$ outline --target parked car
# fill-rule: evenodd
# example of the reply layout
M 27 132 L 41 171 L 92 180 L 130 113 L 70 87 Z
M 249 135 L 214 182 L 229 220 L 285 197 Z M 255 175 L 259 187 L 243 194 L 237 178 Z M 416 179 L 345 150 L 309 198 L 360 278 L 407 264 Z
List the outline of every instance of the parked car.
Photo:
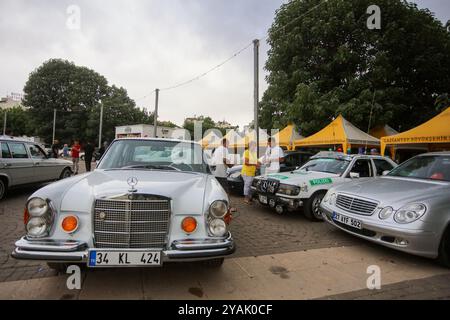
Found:
M 280 164 L 280 172 L 289 172 L 297 169 L 307 162 L 313 154 L 308 152 L 300 151 L 294 151 L 290 152 L 287 152 L 284 159 L 284 162 Z M 244 183 L 241 175 L 242 165 L 236 165 L 229 169 L 228 168 L 227 177 L 228 185 L 230 186 L 230 190 L 235 192 L 240 195 L 244 194 L 243 193 Z M 256 175 L 260 175 L 260 171 L 258 168 Z
M 0 141 L 1 148 L 0 169 L 0 199 L 2 199 L 10 189 L 22 186 L 42 183 L 66 178 L 72 175 L 71 167 L 72 162 L 60 159 L 55 159 L 48 156 L 41 146 L 35 143 L 19 139 L 1 138 Z
M 440 153 L 428 153 L 417 156 L 405 162 L 382 177 L 368 181 L 357 181 L 330 189 L 324 198 L 321 207 L 327 222 L 340 229 L 355 236 L 395 249 L 409 253 L 430 258 L 436 258 L 444 265 L 450 268 L 450 151 Z
M 347 155 L 343 153 L 335 152 L 319 152 L 299 169 L 289 173 L 271 174 L 258 177 L 253 181 L 252 188 L 255 196 L 261 204 L 268 205 L 276 210 L 277 213 L 282 214 L 286 209 L 293 210 L 303 206 L 303 211 L 306 217 L 313 221 L 318 221 L 323 220 L 320 205 L 322 199 L 328 190 L 335 185 L 361 178 L 371 178 L 382 175 L 384 171 L 392 169 L 398 165 L 389 158 L 380 156 L 364 155 Z
M 221 266 L 225 256 L 234 253 L 235 247 L 228 225 L 231 219 L 227 194 L 210 172 L 207 164 L 203 161 L 201 145 L 190 141 L 144 138 L 115 139 L 93 172 L 75 176 L 47 186 L 37 191 L 27 200 L 25 217 L 26 235 L 16 242 L 12 256 L 18 259 L 43 260 L 48 262 L 50 267 L 60 270 L 65 268 L 65 263 L 85 264 L 89 267 L 161 266 L 163 262 L 204 260 L 210 266 Z M 143 150 L 154 156 L 140 161 Z

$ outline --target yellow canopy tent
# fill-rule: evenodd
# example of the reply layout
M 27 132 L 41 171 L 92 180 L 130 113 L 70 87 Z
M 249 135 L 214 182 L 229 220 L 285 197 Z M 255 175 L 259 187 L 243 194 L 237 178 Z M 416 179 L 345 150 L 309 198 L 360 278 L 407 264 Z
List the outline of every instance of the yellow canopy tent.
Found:
M 447 109 L 430 120 L 410 130 L 391 136 L 381 138 L 381 152 L 384 156 L 385 150 L 387 145 L 391 145 L 395 146 L 402 145 L 427 145 L 441 143 L 450 143 L 450 106 Z
M 378 126 L 370 130 L 369 134 L 374 137 L 381 139 L 382 137 L 395 135 L 400 133 L 388 125 L 383 125 L 385 126 Z
M 199 142 L 202 146 L 202 148 L 210 148 L 212 144 L 219 143 L 220 143 L 221 138 L 216 134 L 215 135 L 214 131 L 210 131 L 204 138 L 199 141 Z
M 301 136 L 298 132 L 295 125 L 291 124 L 286 127 L 278 132 L 278 133 L 274 135 L 274 137 L 279 146 L 284 147 L 290 150 L 294 147 L 293 146 L 294 141 L 303 139 L 304 137 Z
M 306 138 L 294 141 L 294 147 L 314 147 L 327 146 L 342 145 L 343 152 L 346 153 L 348 148 L 355 145 L 360 146 L 379 146 L 380 143 L 378 139 L 360 130 L 340 115 L 327 126 L 317 133 Z
M 234 130 L 229 130 L 224 137 L 215 142 L 210 144 L 209 147 L 211 148 L 215 148 L 219 147 L 222 143 L 223 138 L 226 138 L 228 141 L 231 148 L 233 145 L 234 144 L 241 140 L 243 138 Z
M 241 137 L 238 141 L 234 143 L 230 143 L 230 147 L 233 148 L 246 148 L 248 144 L 251 140 L 256 142 L 256 132 L 255 130 L 251 130 L 246 133 L 244 137 Z M 266 147 L 267 145 L 268 134 L 267 134 L 266 130 L 259 129 L 259 146 L 262 147 Z

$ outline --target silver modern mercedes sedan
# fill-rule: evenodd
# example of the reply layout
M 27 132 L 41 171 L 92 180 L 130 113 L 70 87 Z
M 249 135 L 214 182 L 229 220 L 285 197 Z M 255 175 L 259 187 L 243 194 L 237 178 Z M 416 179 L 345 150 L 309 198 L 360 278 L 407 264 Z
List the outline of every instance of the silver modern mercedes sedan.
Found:
M 323 199 L 321 206 L 325 220 L 329 223 L 349 233 L 385 246 L 413 254 L 430 258 L 436 258 L 442 264 L 450 268 L 450 152 L 422 154 L 407 161 L 383 176 L 375 179 L 355 181 L 330 189 Z

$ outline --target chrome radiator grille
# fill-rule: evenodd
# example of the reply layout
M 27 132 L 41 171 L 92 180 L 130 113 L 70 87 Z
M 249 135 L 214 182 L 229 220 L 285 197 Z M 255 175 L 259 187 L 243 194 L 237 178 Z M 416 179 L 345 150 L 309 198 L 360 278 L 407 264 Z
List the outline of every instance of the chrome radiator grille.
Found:
M 360 199 L 340 194 L 338 194 L 336 200 L 336 206 L 344 210 L 354 213 L 364 215 L 371 215 L 377 207 L 378 203 Z
M 130 200 L 98 199 L 95 201 L 94 212 L 94 237 L 96 248 L 163 248 L 166 244 L 170 218 L 170 200 L 163 198 L 156 198 L 152 195 L 152 200 Z

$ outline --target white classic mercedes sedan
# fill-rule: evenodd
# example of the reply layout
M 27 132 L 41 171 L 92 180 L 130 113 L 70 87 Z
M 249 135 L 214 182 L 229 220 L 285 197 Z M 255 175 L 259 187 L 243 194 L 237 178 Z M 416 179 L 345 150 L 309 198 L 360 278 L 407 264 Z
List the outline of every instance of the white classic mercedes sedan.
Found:
M 204 160 L 201 146 L 190 141 L 133 138 L 115 140 L 99 162 L 95 171 L 66 179 L 49 185 L 35 192 L 28 200 L 24 214 L 26 235 L 16 242 L 12 256 L 17 259 L 40 260 L 46 261 L 50 267 L 61 270 L 72 264 L 85 264 L 89 267 L 161 266 L 165 261 L 187 261 L 202 260 L 210 266 L 221 266 L 225 257 L 235 252 L 235 245 L 229 230 L 231 216 L 227 194 L 213 176 Z

